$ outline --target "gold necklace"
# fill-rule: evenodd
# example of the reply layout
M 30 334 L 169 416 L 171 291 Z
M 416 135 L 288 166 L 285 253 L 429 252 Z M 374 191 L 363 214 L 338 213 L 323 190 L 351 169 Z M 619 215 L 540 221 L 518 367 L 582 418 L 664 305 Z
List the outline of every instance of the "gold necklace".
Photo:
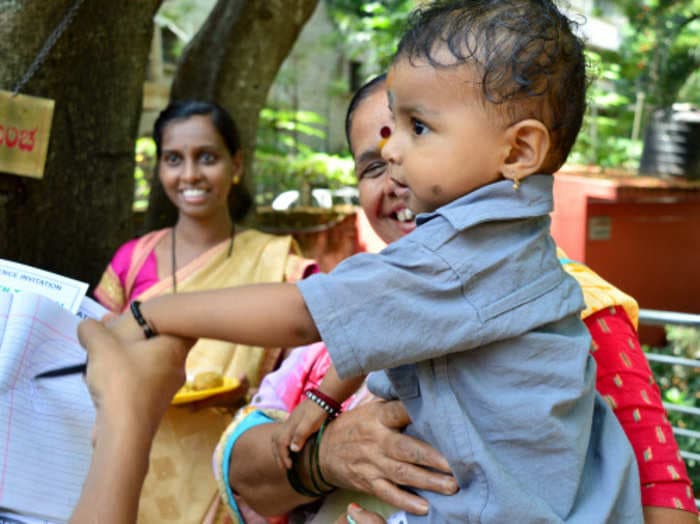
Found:
M 171 263 L 172 281 L 172 285 L 173 293 L 177 293 L 177 280 L 176 273 L 177 265 L 176 261 L 175 232 L 175 226 L 171 230 Z M 231 229 L 230 240 L 228 249 L 227 258 L 231 257 L 233 250 L 235 230 L 235 224 L 232 224 Z

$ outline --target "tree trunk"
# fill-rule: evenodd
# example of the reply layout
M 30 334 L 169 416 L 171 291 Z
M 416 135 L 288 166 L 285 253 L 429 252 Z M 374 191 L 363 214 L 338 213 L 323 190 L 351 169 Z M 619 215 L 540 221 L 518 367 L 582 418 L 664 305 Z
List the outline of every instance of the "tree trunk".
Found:
M 153 17 L 162 0 L 141 0 L 130 2 L 86 2 L 21 93 L 55 99 L 55 105 L 49 149 L 43 179 L 38 180 L 0 173 L 0 257 L 34 265 L 95 284 L 116 247 L 132 234 L 134 146 L 142 102 L 142 91 L 153 28 Z M 0 53 L 3 63 L 0 73 L 0 87 L 10 90 L 29 67 L 38 51 L 75 0 L 24 0 L 10 3 L 0 11 Z
M 240 130 L 247 174 L 251 172 L 259 113 L 265 103 L 269 89 L 282 63 L 289 53 L 301 30 L 314 11 L 319 0 L 219 0 L 203 26 L 184 51 L 172 86 L 171 99 L 195 98 L 215 100 L 232 114 Z M 174 210 L 163 193 L 161 185 L 157 182 L 152 189 L 147 222 L 149 230 L 174 223 Z M 253 193 L 252 176 L 246 176 L 244 181 L 248 190 Z

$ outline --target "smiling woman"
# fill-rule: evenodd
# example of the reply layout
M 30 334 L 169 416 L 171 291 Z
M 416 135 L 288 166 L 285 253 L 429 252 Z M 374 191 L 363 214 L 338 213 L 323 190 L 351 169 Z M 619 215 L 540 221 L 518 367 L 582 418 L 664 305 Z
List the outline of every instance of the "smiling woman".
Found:
M 224 109 L 214 103 L 198 101 L 172 102 L 160 115 L 153 128 L 157 154 L 157 172 L 166 194 L 178 211 L 178 219 L 174 227 L 151 232 L 120 247 L 107 267 L 94 296 L 113 313 L 121 313 L 135 300 L 143 300 L 164 294 L 201 290 L 261 282 L 296 281 L 316 266 L 298 255 L 297 246 L 290 236 L 275 236 L 235 227 L 235 219 L 245 216 L 246 208 L 232 206 L 233 202 L 251 202 L 245 197 L 239 136 L 235 123 Z M 219 435 L 230 419 L 230 413 L 212 409 L 187 410 L 169 409 L 154 442 L 150 469 L 139 509 L 139 522 L 200 522 L 215 496 L 216 486 L 209 469 L 210 457 Z M 262 376 L 277 364 L 281 350 L 269 350 L 202 339 L 192 350 L 187 362 L 187 373 L 190 378 L 204 372 L 214 372 L 241 384 L 233 391 L 207 399 L 207 405 L 237 406 L 244 397 L 249 385 L 257 385 Z

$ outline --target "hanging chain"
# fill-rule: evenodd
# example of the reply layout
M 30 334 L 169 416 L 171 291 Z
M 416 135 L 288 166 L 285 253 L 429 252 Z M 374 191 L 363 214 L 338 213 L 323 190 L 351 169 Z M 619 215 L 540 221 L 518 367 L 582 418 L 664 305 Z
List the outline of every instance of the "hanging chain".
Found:
M 31 79 L 42 64 L 57 41 L 68 26 L 73 21 L 79 8 L 83 4 L 84 0 L 76 0 L 66 13 L 58 25 L 49 36 L 39 52 L 28 69 L 12 90 L 12 95 L 16 96 L 26 84 Z

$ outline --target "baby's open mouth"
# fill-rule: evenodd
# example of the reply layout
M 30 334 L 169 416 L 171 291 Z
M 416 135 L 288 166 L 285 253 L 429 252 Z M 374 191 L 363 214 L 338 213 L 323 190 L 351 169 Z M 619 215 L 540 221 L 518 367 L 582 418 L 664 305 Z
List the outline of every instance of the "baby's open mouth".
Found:
M 410 222 L 414 220 L 415 216 L 413 212 L 409 208 L 405 208 L 391 215 L 397 220 L 401 222 Z

